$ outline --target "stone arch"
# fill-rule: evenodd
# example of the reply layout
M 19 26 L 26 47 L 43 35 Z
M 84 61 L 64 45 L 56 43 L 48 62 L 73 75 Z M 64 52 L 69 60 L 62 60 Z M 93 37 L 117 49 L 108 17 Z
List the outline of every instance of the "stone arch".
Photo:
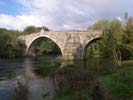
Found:
M 85 60 L 86 58 L 86 54 L 87 50 L 86 52 L 88 46 L 92 43 L 102 38 L 98 37 L 95 37 L 97 38 L 90 39 L 86 41 L 83 47 L 83 56 Z
M 35 43 L 36 44 L 37 43 L 39 39 L 43 39 L 46 38 L 50 40 L 55 43 L 58 48 L 59 48 L 62 55 L 63 55 L 63 51 L 59 43 L 54 39 L 49 36 L 45 35 L 41 35 L 36 37 L 35 37 L 31 39 L 31 40 L 27 45 L 26 51 L 26 55 L 30 55 L 29 54 L 30 51 L 29 51 L 32 47 L 32 45 L 33 47 Z

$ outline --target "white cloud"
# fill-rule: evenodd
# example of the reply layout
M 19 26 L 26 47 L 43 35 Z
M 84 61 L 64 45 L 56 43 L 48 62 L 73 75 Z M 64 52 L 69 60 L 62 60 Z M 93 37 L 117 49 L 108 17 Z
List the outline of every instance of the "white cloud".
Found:
M 118 16 L 122 16 L 124 12 L 129 12 L 130 15 L 133 15 L 131 8 L 133 6 L 133 2 L 130 0 L 123 1 L 121 0 L 79 0 L 14 0 L 24 6 L 20 9 L 21 14 L 19 15 L 14 16 L 12 15 L 0 14 L 0 27 L 5 27 L 9 29 L 17 29 L 21 30 L 25 27 L 29 25 L 41 26 L 44 25 L 53 30 L 60 30 L 79 29 L 84 29 L 88 27 L 88 25 L 89 25 L 99 19 L 103 18 L 107 18 L 109 19 L 114 18 L 118 18 Z
M 39 19 L 36 19 L 36 17 L 32 15 L 19 15 L 14 17 L 14 16 L 7 15 L 1 14 L 0 13 L 0 18 L 1 18 L 0 22 L 0 26 L 6 28 L 10 29 L 14 29 L 18 30 L 16 29 L 23 30 L 21 29 L 26 28 L 24 27 L 28 25 L 32 25 L 41 26 L 42 25 Z

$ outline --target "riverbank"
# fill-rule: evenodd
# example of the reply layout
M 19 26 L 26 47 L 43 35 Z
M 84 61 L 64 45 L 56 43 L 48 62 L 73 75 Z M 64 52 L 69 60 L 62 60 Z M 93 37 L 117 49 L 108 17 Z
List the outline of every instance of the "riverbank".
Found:
M 129 61 L 124 61 L 121 68 L 117 71 L 113 73 L 99 78 L 99 80 L 100 80 L 102 84 L 113 98 L 113 100 L 133 100 L 133 59 L 131 62 L 131 60 Z
M 95 98 L 91 96 L 99 97 L 98 96 L 102 98 L 108 98 L 109 96 L 110 100 L 133 100 L 133 83 L 132 85 L 133 81 L 133 60 L 128 60 L 130 61 L 124 61 L 122 65 L 122 67 L 116 68 L 116 69 L 113 73 L 105 74 L 107 75 L 97 77 L 97 79 L 92 81 L 96 83 L 91 83 L 94 85 L 93 88 L 92 90 L 92 88 L 88 89 L 89 91 L 86 91 L 88 93 L 83 94 L 84 99 L 82 100 L 92 100 L 92 98 Z M 77 100 L 77 98 L 74 93 L 73 91 L 69 90 L 68 89 L 67 93 L 63 93 L 59 95 L 55 96 L 56 97 L 52 100 Z M 99 85 L 100 83 L 100 85 L 97 90 L 97 82 Z M 95 89 L 96 87 L 96 92 L 94 91 Z M 99 93 L 102 91 L 104 93 Z M 100 90 L 98 90 L 98 89 L 102 89 Z M 90 93 L 90 89 L 91 91 Z M 98 100 L 100 100 L 99 98 Z

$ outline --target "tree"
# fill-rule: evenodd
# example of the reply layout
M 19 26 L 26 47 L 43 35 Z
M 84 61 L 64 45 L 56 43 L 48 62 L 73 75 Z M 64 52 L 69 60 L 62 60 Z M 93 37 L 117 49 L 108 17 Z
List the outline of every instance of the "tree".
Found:
M 112 50 L 114 59 L 118 65 L 121 65 L 122 61 L 122 54 L 121 49 L 124 47 L 122 42 L 122 38 L 124 34 L 123 31 L 123 27 L 120 21 L 116 20 L 113 20 L 111 23 L 111 29 L 110 29 L 112 36 Z
M 123 38 L 123 41 L 126 45 L 127 49 L 126 49 L 128 52 L 129 56 L 132 56 L 133 58 L 133 18 L 131 17 L 126 16 L 126 22 L 124 28 L 125 28 L 124 31 L 125 34 Z M 125 37 L 125 38 L 124 39 L 124 37 Z
M 41 42 L 37 44 L 39 44 L 36 48 L 38 52 L 37 51 L 37 55 L 41 55 L 45 53 L 47 54 L 53 51 L 55 46 L 55 44 L 50 40 L 45 38 L 43 41 L 39 41 Z
M 110 42 L 108 40 L 111 38 L 108 38 L 107 34 L 105 34 L 106 31 L 104 31 L 110 28 L 110 21 L 109 21 L 105 19 L 101 19 L 103 20 L 99 20 L 99 21 L 95 23 L 87 29 L 91 30 L 89 29 L 94 30 L 100 30 L 104 32 L 103 37 L 102 35 L 102 39 L 97 41 L 94 43 L 90 44 L 87 50 L 87 51 L 89 55 L 89 56 L 93 56 L 97 55 L 98 56 L 109 57 L 110 55 L 111 54 L 107 52 L 110 52 L 110 50 L 107 46 L 109 45 L 106 43 Z
M 97 22 L 94 25 L 89 28 L 89 29 L 102 30 L 103 32 L 102 39 L 101 39 L 99 48 L 101 56 L 106 57 L 110 57 L 112 56 L 118 65 L 121 65 L 122 59 L 122 52 L 120 51 L 124 50 L 123 47 L 124 49 L 124 45 L 122 41 L 123 38 L 122 38 L 124 34 L 123 30 L 123 26 L 121 22 L 118 20 L 109 21 L 107 20 L 101 20 Z
M 16 31 L 8 30 L 4 29 L 0 29 L 0 57 L 15 57 L 16 55 L 16 51 L 18 50 L 19 46 L 18 42 L 17 37 L 18 32 Z
M 89 31 L 90 29 L 95 30 L 102 30 L 102 31 L 109 28 L 110 26 L 110 21 L 106 20 L 108 19 L 103 19 L 101 20 L 100 20 L 92 25 L 93 26 L 88 27 Z
M 43 26 L 41 27 L 37 27 L 37 30 L 40 31 L 41 31 L 42 28 L 44 31 L 50 31 L 47 27 Z
M 48 28 L 44 26 L 40 27 L 32 26 L 28 26 L 23 30 L 23 34 L 29 34 L 37 32 L 40 32 L 42 28 L 44 31 L 49 31 L 49 29 Z
M 30 34 L 34 32 L 37 32 L 38 31 L 36 27 L 34 26 L 27 26 L 24 30 L 23 32 L 26 34 Z

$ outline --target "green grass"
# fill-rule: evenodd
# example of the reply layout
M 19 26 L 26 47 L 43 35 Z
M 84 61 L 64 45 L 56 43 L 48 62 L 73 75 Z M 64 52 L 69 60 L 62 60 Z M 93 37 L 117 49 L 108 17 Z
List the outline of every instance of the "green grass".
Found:
M 63 96 L 58 96 L 53 99 L 54 100 L 77 100 L 75 96 L 73 95 L 65 95 Z
M 114 100 L 133 100 L 133 60 L 129 60 L 131 61 L 124 61 L 122 65 L 122 67 L 118 67 L 114 72 L 103 76 L 99 76 L 98 79 L 99 80 L 100 80 L 102 87 L 106 88 L 105 89 L 108 93 L 113 99 Z M 56 97 L 52 100 L 77 100 L 75 95 L 72 95 L 75 93 L 71 92 L 68 92 L 62 95 L 60 95 L 54 96 Z M 87 94 L 83 94 L 88 98 L 86 99 L 82 99 L 85 100 L 92 100 L 88 93 Z
M 109 94 L 115 99 L 113 100 L 133 100 L 133 61 L 124 61 L 121 69 L 117 71 L 114 73 L 101 77 L 99 79 L 104 87 L 108 90 Z
M 72 90 L 68 89 L 68 90 L 63 91 L 65 92 L 57 93 L 57 95 L 52 99 L 55 100 L 77 100 L 75 95 L 73 89 Z

